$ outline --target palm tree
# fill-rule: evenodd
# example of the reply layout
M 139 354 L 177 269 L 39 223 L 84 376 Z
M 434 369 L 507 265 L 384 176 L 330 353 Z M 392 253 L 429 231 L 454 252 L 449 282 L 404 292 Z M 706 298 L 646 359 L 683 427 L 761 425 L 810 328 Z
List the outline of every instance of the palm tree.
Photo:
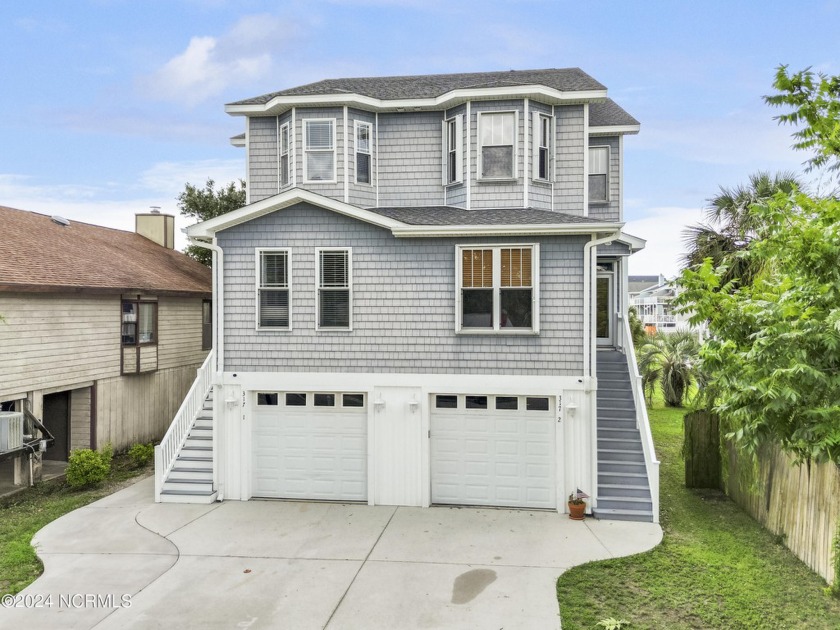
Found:
M 686 331 L 685 332 L 665 333 L 659 332 L 649 338 L 639 351 L 639 368 L 644 381 L 652 384 L 658 378 L 661 385 L 666 406 L 681 407 L 687 391 L 696 380 L 696 368 L 699 352 L 699 342 L 693 333 Z
M 802 190 L 804 186 L 792 172 L 781 172 L 772 176 L 767 172 L 759 172 L 750 176 L 748 186 L 741 185 L 731 189 L 720 187 L 719 194 L 708 200 L 708 205 L 705 209 L 705 222 L 686 228 L 683 232 L 683 241 L 689 251 L 681 259 L 685 268 L 693 268 L 701 264 L 707 258 L 711 258 L 715 267 L 725 262 L 730 266 L 722 279 L 722 284 L 738 279 L 741 284 L 749 284 L 759 270 L 751 260 L 738 254 L 746 251 L 761 226 L 754 214 L 750 212 L 750 207 L 773 197 L 777 192 L 790 193 L 795 189 Z

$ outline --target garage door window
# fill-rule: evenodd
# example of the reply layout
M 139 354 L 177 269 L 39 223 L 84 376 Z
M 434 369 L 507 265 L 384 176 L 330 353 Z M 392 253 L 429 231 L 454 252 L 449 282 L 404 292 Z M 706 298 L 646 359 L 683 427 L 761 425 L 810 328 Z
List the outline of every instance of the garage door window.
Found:
M 307 400 L 307 395 L 304 393 L 287 393 L 285 396 L 285 402 L 286 406 L 306 406 Z
M 343 407 L 360 408 L 364 407 L 364 394 L 342 394 L 342 403 Z
M 518 410 L 518 397 L 496 397 L 495 402 L 495 408 L 498 410 Z
M 314 394 L 314 405 L 317 407 L 335 407 L 335 394 Z
M 436 408 L 443 409 L 453 408 L 451 409 L 457 408 L 458 404 L 458 397 L 453 395 L 437 395 L 436 398 Z
M 529 411 L 549 411 L 549 399 L 542 397 L 528 397 L 526 400 L 526 409 Z
M 274 393 L 257 393 L 257 404 L 260 406 L 278 406 L 278 394 Z
M 465 405 L 467 409 L 487 409 L 487 396 L 465 396 Z

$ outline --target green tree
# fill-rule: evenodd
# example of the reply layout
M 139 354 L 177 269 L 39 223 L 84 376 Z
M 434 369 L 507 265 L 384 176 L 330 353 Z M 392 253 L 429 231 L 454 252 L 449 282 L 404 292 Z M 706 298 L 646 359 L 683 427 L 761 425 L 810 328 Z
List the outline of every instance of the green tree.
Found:
M 213 179 L 208 178 L 204 188 L 200 188 L 187 183 L 184 190 L 177 198 L 179 209 L 182 215 L 194 219 L 198 222 L 205 221 L 242 207 L 246 204 L 245 182 L 241 180 L 237 183 L 231 182 L 217 190 Z M 191 245 L 185 248 L 184 253 L 191 257 L 208 266 L 212 266 L 212 253 L 207 249 Z
M 647 342 L 639 348 L 639 367 L 643 380 L 650 388 L 658 379 L 666 405 L 674 407 L 681 407 L 688 391 L 695 380 L 695 373 L 698 360 L 699 342 L 693 333 L 685 331 L 670 333 L 658 332 L 648 338 Z
M 759 270 L 753 266 L 758 262 L 742 255 L 748 248 L 761 226 L 756 223 L 760 219 L 748 210 L 752 205 L 766 201 L 779 192 L 789 193 L 796 189 L 802 189 L 802 184 L 794 174 L 789 172 L 778 173 L 772 176 L 766 172 L 759 172 L 749 177 L 749 184 L 730 188 L 720 187 L 718 194 L 708 200 L 703 223 L 686 228 L 683 232 L 683 240 L 688 250 L 683 257 L 683 266 L 691 268 L 699 266 L 706 258 L 710 258 L 714 266 L 720 266 L 725 260 L 728 264 L 724 283 L 737 279 L 741 283 L 749 283 Z
M 628 310 L 628 318 L 632 340 L 635 348 L 639 348 L 645 341 L 647 336 L 644 326 L 635 308 L 631 306 Z
M 748 284 L 731 280 L 732 257 L 725 257 L 717 266 L 710 257 L 697 267 L 684 270 L 679 281 L 684 290 L 677 301 L 694 313 L 693 320 L 708 322 L 710 337 L 701 349 L 701 366 L 713 384 L 711 399 L 727 433 L 744 451 L 753 452 L 765 441 L 775 442 L 801 462 L 830 460 L 840 464 L 840 263 L 840 200 L 835 196 L 814 196 L 796 190 L 778 193 L 747 208 L 756 231 L 755 238 L 737 255 L 758 271 Z M 837 131 L 840 114 L 840 92 L 836 88 L 840 79 L 822 77 L 819 86 L 814 86 L 807 71 L 790 76 L 782 66 L 773 85 L 780 93 L 766 98 L 769 104 L 794 106 L 794 112 L 779 118 L 781 122 L 805 123 L 807 127 L 794 135 L 801 140 L 795 147 L 815 151 L 809 168 L 836 167 L 840 156 Z

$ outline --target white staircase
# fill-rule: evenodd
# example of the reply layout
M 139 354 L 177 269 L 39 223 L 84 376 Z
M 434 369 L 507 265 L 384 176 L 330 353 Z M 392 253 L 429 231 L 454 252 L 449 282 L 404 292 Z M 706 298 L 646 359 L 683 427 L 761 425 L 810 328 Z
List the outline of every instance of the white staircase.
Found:
M 155 501 L 160 502 L 209 504 L 216 500 L 217 493 L 213 486 L 213 393 L 211 383 L 211 371 L 213 363 L 212 351 L 198 371 L 197 377 L 161 443 L 155 449 Z

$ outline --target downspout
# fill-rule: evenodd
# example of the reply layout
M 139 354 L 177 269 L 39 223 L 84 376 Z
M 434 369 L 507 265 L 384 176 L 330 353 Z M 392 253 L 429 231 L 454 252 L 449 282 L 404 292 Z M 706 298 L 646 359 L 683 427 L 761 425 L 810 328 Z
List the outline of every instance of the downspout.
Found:
M 212 287 L 214 311 L 212 334 L 213 349 L 216 354 L 214 385 L 221 384 L 224 367 L 224 323 L 223 318 L 224 286 L 223 273 L 224 257 L 223 250 L 215 242 L 209 243 L 188 237 L 188 244 L 211 250 L 214 255 L 212 279 Z M 215 401 L 214 404 L 214 420 L 213 447 L 214 461 L 221 465 L 222 460 L 219 456 L 219 429 L 221 423 L 216 423 Z M 214 480 L 217 490 L 217 501 L 224 500 L 224 476 L 218 468 L 214 466 Z M 217 392 L 214 392 L 214 401 L 218 400 Z
M 584 275 L 583 282 L 583 296 L 584 300 L 583 309 L 584 320 L 583 325 L 583 338 L 584 342 L 583 355 L 583 370 L 585 387 L 587 391 L 591 390 L 591 380 L 593 373 L 591 358 L 595 343 L 594 338 L 590 340 L 592 324 L 591 320 L 592 284 L 592 269 L 593 265 L 592 252 L 594 247 L 614 241 L 620 237 L 622 231 L 618 230 L 608 236 L 598 239 L 593 239 L 585 244 L 583 254 Z

